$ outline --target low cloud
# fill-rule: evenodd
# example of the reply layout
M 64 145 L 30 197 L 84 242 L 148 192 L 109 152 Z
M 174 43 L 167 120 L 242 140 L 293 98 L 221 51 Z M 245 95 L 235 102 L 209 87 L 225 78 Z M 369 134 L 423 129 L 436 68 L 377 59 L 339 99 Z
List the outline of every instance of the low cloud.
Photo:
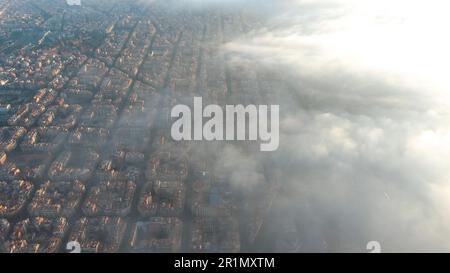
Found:
M 365 251 L 365 243 L 374 240 L 380 241 L 384 251 L 450 251 L 450 240 L 446 239 L 450 229 L 450 223 L 446 219 L 449 212 L 450 136 L 449 96 L 446 69 L 450 57 L 448 50 L 449 41 L 445 37 L 445 26 L 449 24 L 443 12 L 448 4 L 443 1 L 394 1 L 324 1 L 285 1 L 272 15 L 267 26 L 224 45 L 224 50 L 231 57 L 231 64 L 252 63 L 256 67 L 282 74 L 289 88 L 272 91 L 271 98 L 280 102 L 282 115 L 280 145 L 276 167 L 281 169 L 284 193 L 280 194 L 275 209 L 285 216 L 279 221 L 290 221 L 295 218 L 300 227 L 301 251 Z

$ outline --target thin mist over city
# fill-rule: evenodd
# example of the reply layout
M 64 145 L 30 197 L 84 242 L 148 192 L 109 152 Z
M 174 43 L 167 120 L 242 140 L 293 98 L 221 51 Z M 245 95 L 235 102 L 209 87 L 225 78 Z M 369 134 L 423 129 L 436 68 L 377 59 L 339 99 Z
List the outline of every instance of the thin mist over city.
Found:
M 445 1 L 291 0 L 138 0 L 16 0 L 0 0 L 0 252 L 191 253 L 321 253 L 336 252 L 367 253 L 373 243 L 383 252 L 449 252 L 450 171 L 450 95 L 446 72 L 450 57 L 447 33 L 449 4 Z

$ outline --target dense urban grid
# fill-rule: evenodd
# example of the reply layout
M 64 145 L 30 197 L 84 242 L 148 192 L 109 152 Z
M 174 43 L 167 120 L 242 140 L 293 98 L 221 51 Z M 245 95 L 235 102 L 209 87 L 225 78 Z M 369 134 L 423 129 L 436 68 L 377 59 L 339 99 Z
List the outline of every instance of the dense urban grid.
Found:
M 282 82 L 281 76 L 255 69 L 251 64 L 237 63 L 219 48 L 222 44 L 263 24 L 260 20 L 242 12 L 229 13 L 225 10 L 207 9 L 173 8 L 174 1 L 129 1 L 83 0 L 81 6 L 69 6 L 64 0 L 0 0 L 0 252 L 65 252 L 67 241 L 79 242 L 83 252 L 226 252 L 255 251 L 260 231 L 278 189 L 278 182 L 270 167 L 270 155 L 257 167 L 260 171 L 258 188 L 247 191 L 234 187 L 227 172 L 217 167 L 221 157 L 220 147 L 229 143 L 175 142 L 170 137 L 170 108 L 179 103 L 190 104 L 194 96 L 202 96 L 205 104 L 260 104 L 266 102 L 268 94 Z M 296 247 L 289 234 L 295 233 L 295 227 L 279 227 L 288 240 L 273 244 L 287 251 Z M 256 151 L 251 143 L 231 143 L 249 153 Z

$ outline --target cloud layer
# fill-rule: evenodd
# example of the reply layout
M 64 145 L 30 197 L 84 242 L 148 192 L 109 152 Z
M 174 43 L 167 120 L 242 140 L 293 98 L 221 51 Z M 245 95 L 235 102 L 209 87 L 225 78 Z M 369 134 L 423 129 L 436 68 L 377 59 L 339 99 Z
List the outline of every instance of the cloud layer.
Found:
M 449 4 L 443 1 L 344 1 L 335 0 L 305 1 L 284 1 L 272 15 L 267 26 L 225 45 L 224 50 L 231 55 L 233 63 L 253 62 L 255 66 L 282 74 L 289 88 L 272 91 L 273 101 L 280 101 L 282 117 L 280 145 L 277 167 L 284 171 L 281 177 L 285 191 L 279 196 L 275 210 L 288 217 L 280 217 L 280 221 L 295 220 L 300 227 L 301 251 L 364 251 L 366 242 L 374 240 L 380 241 L 384 251 L 450 251 L 450 222 L 448 218 L 450 206 L 450 145 L 449 86 L 445 76 L 450 58 L 448 51 L 449 42 L 445 35 L 445 27 L 449 23 L 443 12 Z

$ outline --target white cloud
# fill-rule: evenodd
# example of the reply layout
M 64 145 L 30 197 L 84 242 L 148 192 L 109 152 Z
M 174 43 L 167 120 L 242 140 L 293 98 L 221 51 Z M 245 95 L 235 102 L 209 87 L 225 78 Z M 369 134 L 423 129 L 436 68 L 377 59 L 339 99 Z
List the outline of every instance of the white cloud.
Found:
M 269 26 L 225 45 L 224 49 L 233 55 L 235 62 L 252 60 L 260 66 L 283 71 L 297 92 L 294 96 L 274 90 L 274 98 L 286 97 L 285 106 L 289 105 L 281 123 L 280 154 L 279 167 L 284 169 L 283 180 L 290 186 L 292 195 L 281 201 L 283 209 L 294 208 L 292 214 L 304 221 L 305 250 L 325 250 L 320 238 L 326 241 L 327 250 L 342 251 L 364 250 L 364 240 L 380 240 L 385 251 L 450 251 L 450 222 L 444 220 L 449 213 L 450 139 L 449 84 L 447 80 L 450 41 L 446 34 L 450 20 L 446 14 L 449 4 L 445 1 L 369 1 L 337 0 L 301 1 L 284 1 L 289 10 L 282 9 L 271 18 Z

